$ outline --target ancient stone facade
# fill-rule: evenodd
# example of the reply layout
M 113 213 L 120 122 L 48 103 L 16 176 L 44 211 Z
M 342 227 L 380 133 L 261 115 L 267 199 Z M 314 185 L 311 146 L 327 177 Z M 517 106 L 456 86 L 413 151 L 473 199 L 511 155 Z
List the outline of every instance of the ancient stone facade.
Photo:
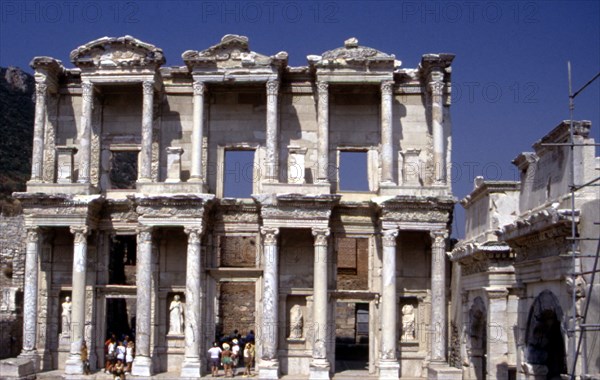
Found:
M 131 37 L 97 39 L 72 51 L 70 58 L 75 67 L 70 69 L 51 57 L 35 57 L 31 64 L 36 71 L 36 106 L 32 174 L 26 192 L 17 194 L 23 206 L 27 236 L 24 300 L 23 358 L 32 358 L 38 371 L 56 369 L 75 375 L 83 371 L 78 347 L 85 338 L 93 367 L 102 367 L 106 335 L 117 330 L 135 332 L 136 352 L 132 374 L 140 377 L 168 371 L 184 377 L 198 377 L 206 371 L 206 350 L 220 333 L 256 331 L 258 377 L 267 379 L 289 374 L 327 380 L 338 370 L 337 335 L 366 346 L 364 361 L 368 371 L 382 379 L 410 377 L 450 378 L 461 371 L 448 367 L 446 336 L 448 291 L 446 247 L 454 203 L 447 168 L 451 152 L 450 97 L 451 54 L 426 54 L 416 69 L 403 68 L 393 55 L 359 45 L 356 39 L 348 39 L 342 47 L 308 57 L 308 66 L 289 67 L 285 51 L 269 56 L 250 51 L 247 37 L 227 34 L 218 44 L 204 50 L 183 52 L 183 67 L 161 67 L 166 61 L 160 48 Z M 227 197 L 226 177 L 236 170 L 226 167 L 231 152 L 250 152 L 254 160 L 250 168 L 236 173 L 250 178 L 252 191 L 244 197 Z M 366 191 L 345 189 L 341 172 L 345 153 L 356 153 L 364 159 Z M 177 294 L 185 308 L 183 334 L 171 333 L 169 307 Z M 68 295 L 72 300 L 72 320 L 68 340 L 61 333 L 61 304 Z
M 591 126 L 589 122 L 574 122 L 573 149 L 565 144 L 570 141 L 569 122 L 563 122 L 533 145 L 535 152 L 521 153 L 513 162 L 521 172 L 520 181 L 486 181 L 477 177 L 474 191 L 460 202 L 466 208 L 466 239 L 455 246 L 451 254 L 453 262 L 450 363 L 463 370 L 465 379 L 493 378 L 498 379 L 552 379 L 572 373 L 579 331 L 573 333 L 574 326 L 573 315 L 582 323 L 597 325 L 600 320 L 600 283 L 597 274 L 592 284 L 594 262 L 600 234 L 600 198 L 597 187 L 580 186 L 594 181 L 600 159 L 594 156 L 594 141 L 589 134 Z M 597 344 L 600 333 L 592 328 L 585 334 L 574 374 L 583 378 L 598 378 L 600 371 L 600 353 Z M 572 253 L 571 227 L 573 219 L 580 242 L 576 241 L 575 258 Z M 573 203 L 575 214 L 571 210 L 570 171 L 577 186 Z M 589 301 L 588 312 L 584 313 L 585 301 Z

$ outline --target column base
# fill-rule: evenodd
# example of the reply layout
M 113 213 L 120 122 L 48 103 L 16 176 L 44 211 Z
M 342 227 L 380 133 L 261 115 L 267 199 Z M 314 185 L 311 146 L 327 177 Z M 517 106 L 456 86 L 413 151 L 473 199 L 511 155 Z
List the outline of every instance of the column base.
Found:
M 262 360 L 258 367 L 258 379 L 279 379 L 279 364 L 277 360 L 268 361 L 266 360 Z
M 378 379 L 382 380 L 397 379 L 399 378 L 399 371 L 400 367 L 398 361 L 380 361 L 378 365 L 379 369 L 379 375 Z
M 462 370 L 449 366 L 449 364 L 445 362 L 430 362 L 427 371 L 427 376 L 428 380 L 462 380 Z
M 327 359 L 313 359 L 310 364 L 309 373 L 309 379 L 311 380 L 330 379 L 330 365 Z
M 151 358 L 144 356 L 135 356 L 132 366 L 132 370 L 131 375 L 135 376 L 148 377 L 152 376 L 153 371 L 152 370 L 152 362 Z
M 83 364 L 79 355 L 70 355 L 67 359 L 65 363 L 65 374 L 68 375 L 81 375 L 84 373 L 84 369 Z
M 198 358 L 185 358 L 182 364 L 181 369 L 180 377 L 185 378 L 199 378 L 202 376 L 201 363 Z
M 36 378 L 36 363 L 37 361 L 39 366 L 39 359 L 36 353 L 33 354 L 25 353 L 16 358 L 11 358 L 0 360 L 0 374 L 2 374 L 2 379 L 13 380 L 27 380 Z

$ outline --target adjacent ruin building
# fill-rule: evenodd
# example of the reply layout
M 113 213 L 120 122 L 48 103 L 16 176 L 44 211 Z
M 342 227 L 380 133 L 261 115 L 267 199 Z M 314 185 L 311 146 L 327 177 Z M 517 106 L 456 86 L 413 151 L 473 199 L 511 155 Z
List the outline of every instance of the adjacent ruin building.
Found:
M 600 379 L 600 278 L 594 264 L 597 257 L 600 232 L 600 198 L 597 186 L 583 186 L 597 182 L 600 160 L 595 154 L 594 140 L 590 135 L 591 124 L 587 121 L 574 121 L 572 147 L 570 143 L 570 122 L 564 121 L 533 145 L 534 151 L 521 153 L 513 161 L 521 174 L 519 181 L 486 181 L 477 177 L 474 191 L 460 202 L 466 208 L 466 239 L 455 246 L 450 256 L 453 262 L 450 363 L 464 371 L 464 379 L 558 379 L 574 372 L 575 378 Z M 573 254 L 572 226 L 576 231 L 575 260 Z M 575 371 L 573 365 L 580 336 L 581 343 Z M 571 205 L 571 180 L 576 184 L 575 196 Z
M 71 52 L 72 69 L 51 57 L 35 57 L 36 101 L 32 174 L 26 192 L 17 194 L 24 210 L 27 239 L 23 313 L 23 358 L 32 359 L 38 372 L 57 368 L 67 374 L 81 374 L 80 343 L 86 340 L 94 369 L 103 366 L 105 340 L 110 333 L 135 335 L 136 347 L 133 375 L 146 376 L 167 371 L 186 377 L 198 377 L 207 370 L 206 351 L 217 336 L 236 330 L 256 332 L 258 377 L 271 380 L 285 374 L 304 375 L 313 379 L 329 378 L 351 359 L 382 379 L 409 377 L 460 377 L 460 371 L 447 365 L 446 335 L 449 274 L 446 253 L 454 200 L 446 167 L 451 159 L 450 91 L 452 54 L 425 54 L 417 68 L 403 68 L 394 56 L 347 39 L 343 46 L 308 58 L 307 66 L 289 67 L 287 52 L 267 56 L 250 50 L 248 37 L 228 35 L 211 48 L 183 52 L 184 67 L 166 67 L 162 49 L 131 37 L 103 38 L 85 44 Z

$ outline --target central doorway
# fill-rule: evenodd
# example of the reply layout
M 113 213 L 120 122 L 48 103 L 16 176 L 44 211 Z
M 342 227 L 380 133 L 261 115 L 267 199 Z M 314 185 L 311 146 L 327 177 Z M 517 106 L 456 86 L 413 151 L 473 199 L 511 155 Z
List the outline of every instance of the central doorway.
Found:
M 123 340 L 126 336 L 135 341 L 136 309 L 136 302 L 135 298 L 127 297 L 106 298 L 106 333 L 105 340 L 110 338 L 114 334 L 117 340 Z
M 349 302 L 339 299 L 336 303 L 335 359 L 335 372 L 338 373 L 348 371 L 369 371 L 369 303 L 355 302 Z

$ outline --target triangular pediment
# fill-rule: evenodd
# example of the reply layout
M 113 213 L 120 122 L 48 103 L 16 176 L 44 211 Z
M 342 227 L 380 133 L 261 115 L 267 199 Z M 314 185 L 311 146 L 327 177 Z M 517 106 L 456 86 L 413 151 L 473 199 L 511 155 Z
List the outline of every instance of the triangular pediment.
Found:
M 71 52 L 70 58 L 74 65 L 81 68 L 113 69 L 118 68 L 129 68 L 133 67 L 150 68 L 156 69 L 166 62 L 162 50 L 151 44 L 146 43 L 131 36 L 125 36 L 123 37 L 104 37 L 90 42 L 79 47 Z
M 223 69 L 263 67 L 280 66 L 284 66 L 287 62 L 287 53 L 281 52 L 272 57 L 249 50 L 248 37 L 230 34 L 223 37 L 219 43 L 206 49 L 201 51 L 189 50 L 182 54 L 182 58 L 188 67 L 192 70 L 195 68 L 208 68 Z
M 373 48 L 359 45 L 357 38 L 351 38 L 345 41 L 344 46 L 331 50 L 325 52 L 320 55 L 312 55 L 308 56 L 309 64 L 318 68 L 332 68 L 355 67 L 376 68 L 386 70 L 393 70 L 395 66 L 399 66 L 400 62 L 396 61 L 394 55 L 385 53 Z

